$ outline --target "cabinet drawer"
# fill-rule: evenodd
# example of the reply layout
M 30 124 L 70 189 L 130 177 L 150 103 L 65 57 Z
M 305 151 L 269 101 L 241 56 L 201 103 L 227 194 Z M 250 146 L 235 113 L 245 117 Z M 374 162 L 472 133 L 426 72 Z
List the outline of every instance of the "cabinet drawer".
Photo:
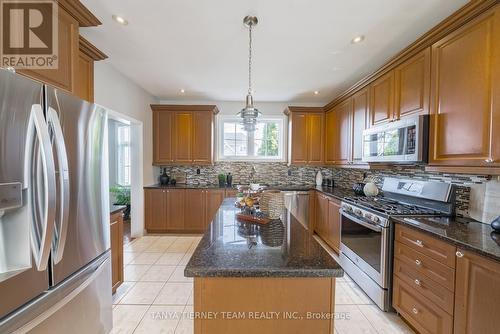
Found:
M 455 257 L 456 247 L 453 246 L 445 242 L 432 237 L 426 234 L 404 226 L 396 224 L 395 240 L 408 246 L 451 268 L 455 268 Z
M 397 224 L 396 227 L 396 234 L 395 239 L 400 242 L 420 252 L 441 263 L 446 265 L 451 268 L 455 268 L 455 257 L 456 247 L 445 242 L 432 237 L 424 233 L 416 231 L 413 229 Z
M 450 315 L 432 302 L 416 292 L 415 288 L 408 285 L 398 278 L 394 278 L 393 290 L 393 306 L 410 324 L 416 328 L 419 333 L 426 334 L 452 334 L 453 319 Z
M 441 286 L 432 280 L 428 278 L 401 261 L 396 259 L 394 262 L 394 274 L 397 278 L 411 286 L 414 290 L 430 300 L 447 312 L 448 314 L 453 315 L 454 301 L 454 294 Z
M 454 292 L 454 279 L 455 273 L 454 269 L 450 268 L 418 251 L 399 242 L 395 242 L 395 246 L 394 255 L 396 259 L 406 264 L 412 269 L 416 271 L 420 274 L 424 275 L 438 283 L 449 290 Z

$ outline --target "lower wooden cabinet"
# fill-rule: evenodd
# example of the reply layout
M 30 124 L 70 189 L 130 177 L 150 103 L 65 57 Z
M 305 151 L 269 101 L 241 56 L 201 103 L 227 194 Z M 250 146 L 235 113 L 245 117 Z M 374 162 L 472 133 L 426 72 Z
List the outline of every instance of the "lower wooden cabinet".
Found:
M 500 307 L 500 263 L 472 253 L 469 251 L 459 249 L 457 253 L 456 270 L 455 304 L 454 333 L 459 334 L 474 333 L 489 334 L 498 333 L 500 330 L 500 319 L 499 315 Z
M 110 220 L 110 230 L 111 252 L 112 278 L 112 293 L 114 294 L 117 288 L 122 284 L 124 280 L 123 263 L 123 212 L 119 211 L 111 215 Z
M 151 189 L 145 189 L 145 227 L 148 232 L 159 233 L 171 232 L 174 233 L 203 233 L 211 221 L 225 198 L 225 189 L 191 189 L 153 188 Z
M 316 193 L 315 220 L 314 230 L 335 252 L 339 253 L 340 247 L 340 215 L 339 211 L 340 207 L 340 201 L 329 197 L 320 193 Z

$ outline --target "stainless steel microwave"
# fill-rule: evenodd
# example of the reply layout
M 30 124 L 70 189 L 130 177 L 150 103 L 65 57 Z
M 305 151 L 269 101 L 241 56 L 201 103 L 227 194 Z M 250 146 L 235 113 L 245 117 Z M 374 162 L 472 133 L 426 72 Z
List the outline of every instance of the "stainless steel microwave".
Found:
M 367 129 L 363 131 L 363 161 L 368 162 L 418 163 L 421 162 L 427 162 L 428 158 L 429 119 L 429 115 L 415 115 L 417 116 L 406 117 L 400 120 L 377 126 Z

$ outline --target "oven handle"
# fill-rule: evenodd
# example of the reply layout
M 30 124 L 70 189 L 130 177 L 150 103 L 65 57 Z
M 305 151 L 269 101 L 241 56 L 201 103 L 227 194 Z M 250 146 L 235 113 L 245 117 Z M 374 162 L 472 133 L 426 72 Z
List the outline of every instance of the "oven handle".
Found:
M 382 227 L 370 224 L 370 223 L 365 222 L 354 216 L 346 212 L 345 210 L 341 209 L 340 211 L 341 215 L 345 216 L 345 217 L 350 219 L 355 222 L 376 232 L 380 232 L 382 231 Z

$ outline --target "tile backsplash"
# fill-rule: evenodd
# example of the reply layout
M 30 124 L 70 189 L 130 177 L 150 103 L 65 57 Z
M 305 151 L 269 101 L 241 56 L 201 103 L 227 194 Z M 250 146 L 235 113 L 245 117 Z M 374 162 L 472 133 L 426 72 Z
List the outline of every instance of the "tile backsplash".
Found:
M 385 177 L 413 178 L 434 181 L 451 183 L 456 185 L 457 189 L 456 199 L 457 203 L 456 210 L 457 214 L 463 216 L 470 216 L 471 201 L 471 189 L 483 189 L 482 185 L 491 180 L 491 176 L 485 175 L 452 174 L 444 173 L 426 172 L 423 166 L 394 166 L 389 169 L 377 170 L 367 170 L 352 168 L 312 167 L 289 166 L 285 163 L 271 162 L 218 162 L 211 166 L 166 166 L 167 174 L 171 175 L 176 174 L 186 175 L 186 183 L 205 185 L 218 183 L 217 178 L 218 173 L 233 174 L 233 184 L 240 184 L 257 183 L 275 185 L 291 185 L 314 184 L 316 172 L 320 169 L 324 177 L 333 177 L 336 187 L 351 188 L 353 183 L 373 180 L 380 188 Z M 156 174 L 160 174 L 159 167 Z M 198 169 L 200 173 L 196 174 Z

